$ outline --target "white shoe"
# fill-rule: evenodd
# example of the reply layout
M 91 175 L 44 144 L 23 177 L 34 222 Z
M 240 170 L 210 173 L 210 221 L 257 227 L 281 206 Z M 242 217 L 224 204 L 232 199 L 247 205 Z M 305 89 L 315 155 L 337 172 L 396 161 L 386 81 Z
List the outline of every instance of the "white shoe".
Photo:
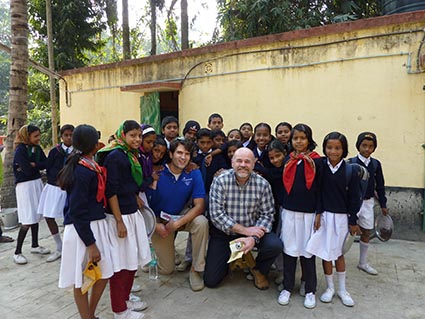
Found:
M 299 293 L 301 296 L 306 296 L 305 287 L 305 281 L 301 281 Z
M 354 302 L 350 295 L 347 291 L 342 291 L 344 292 L 339 291 L 338 294 L 339 297 L 344 305 L 350 307 L 354 306 L 355 303 Z
M 286 290 L 282 290 L 278 298 L 278 303 L 281 305 L 288 305 L 290 300 L 291 293 L 290 292 Z
M 280 273 L 275 279 L 275 284 L 279 285 L 280 284 L 283 282 L 283 274 Z
M 378 275 L 377 269 L 376 271 L 373 267 L 368 264 L 364 264 L 364 265 L 359 264 L 358 263 L 357 268 L 371 275 Z
M 134 302 L 141 301 L 141 298 L 138 296 L 131 293 L 130 292 L 129 299 L 130 301 Z
M 142 288 L 140 285 L 134 284 L 133 283 L 131 290 L 132 293 L 139 292 L 143 289 Z
M 308 293 L 305 295 L 304 306 L 304 307 L 308 309 L 312 309 L 316 307 L 316 303 L 315 294 L 313 293 Z
M 61 258 L 61 252 L 57 251 L 54 251 L 53 253 L 49 255 L 49 256 L 46 260 L 46 262 L 51 262 L 56 261 L 56 260 Z
M 322 295 L 321 294 L 320 300 L 321 302 L 326 303 L 330 303 L 332 300 L 335 294 L 335 293 L 334 289 L 329 288 L 328 287 Z
M 114 319 L 143 319 L 145 315 L 144 313 L 132 311 L 129 309 L 127 309 L 127 310 L 121 313 L 114 313 Z
M 28 262 L 26 258 L 26 257 L 21 254 L 15 254 L 13 257 L 14 262 L 17 264 L 26 264 Z
M 30 251 L 31 253 L 36 254 L 41 254 L 43 255 L 50 254 L 50 250 L 41 246 L 37 246 L 39 247 L 32 247 Z
M 176 266 L 176 270 L 179 272 L 183 272 L 187 270 L 191 265 L 192 264 L 191 261 L 187 261 L 185 260 L 180 263 L 180 264 Z
M 145 310 L 148 306 L 146 302 L 142 301 L 134 301 L 128 300 L 127 302 L 126 300 L 127 308 L 130 309 L 132 311 L 141 311 Z

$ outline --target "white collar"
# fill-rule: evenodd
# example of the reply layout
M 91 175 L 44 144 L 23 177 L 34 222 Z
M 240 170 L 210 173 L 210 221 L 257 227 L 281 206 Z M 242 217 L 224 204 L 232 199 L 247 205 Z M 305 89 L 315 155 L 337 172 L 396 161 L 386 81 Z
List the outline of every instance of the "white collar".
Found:
M 370 157 L 368 158 L 365 157 L 360 154 L 358 154 L 358 157 L 367 167 L 370 162 Z
M 332 165 L 329 160 L 330 159 L 327 159 L 327 163 L 332 173 L 335 174 L 341 166 L 342 165 L 343 159 L 341 159 L 341 160 L 337 165 L 333 166 Z

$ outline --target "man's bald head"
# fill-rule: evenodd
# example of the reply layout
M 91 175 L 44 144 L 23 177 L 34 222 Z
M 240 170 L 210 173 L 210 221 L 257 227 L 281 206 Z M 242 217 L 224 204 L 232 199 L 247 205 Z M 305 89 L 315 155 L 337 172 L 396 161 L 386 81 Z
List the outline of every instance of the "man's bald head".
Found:
M 255 162 L 256 161 L 253 151 L 248 148 L 244 147 L 236 150 L 232 158 L 232 167 L 238 180 L 243 183 L 248 179 L 254 168 Z

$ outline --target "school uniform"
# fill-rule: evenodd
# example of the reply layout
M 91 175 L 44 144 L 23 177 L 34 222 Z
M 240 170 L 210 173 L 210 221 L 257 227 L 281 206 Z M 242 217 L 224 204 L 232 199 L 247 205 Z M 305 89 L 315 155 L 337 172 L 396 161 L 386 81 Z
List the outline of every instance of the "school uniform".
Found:
M 47 182 L 43 189 L 38 207 L 38 214 L 43 215 L 48 218 L 63 218 L 63 212 L 67 195 L 65 191 L 61 190 L 57 183 L 57 177 L 60 170 L 64 167 L 66 160 L 73 149 L 73 146 L 67 147 L 62 143 L 51 149 L 48 155 L 46 168 Z
M 191 160 L 198 165 L 204 183 L 206 195 L 208 197 L 211 185 L 213 181 L 215 173 L 222 168 L 228 167 L 227 166 L 224 160 L 223 154 L 218 154 L 213 157 L 208 167 L 205 166 L 205 157 L 211 153 L 211 149 L 209 152 L 205 153 L 198 151 L 197 155 Z M 206 199 L 206 202 L 208 206 L 208 199 Z M 226 152 L 227 154 L 227 149 Z
M 138 211 L 138 207 L 136 198 L 139 192 L 139 187 L 136 183 L 131 174 L 131 166 L 127 155 L 120 149 L 116 149 L 107 154 L 104 164 L 107 170 L 106 198 L 116 195 L 117 197 L 123 221 L 127 229 L 127 236 L 124 238 L 118 238 L 117 228 L 115 218 L 110 209 L 107 210 L 107 220 L 109 225 L 111 236 L 111 247 L 114 272 L 118 272 L 123 269 L 128 270 L 137 270 L 138 266 L 147 264 L 151 259 L 149 244 L 144 220 L 142 216 Z
M 269 159 L 268 153 L 268 149 L 266 147 L 266 149 L 262 151 L 258 148 L 256 144 L 251 146 L 251 150 L 253 151 L 254 155 L 254 156 L 257 160 L 254 167 L 254 171 L 258 172 L 260 175 L 264 176 L 266 175 L 269 168 L 273 167 Z
M 146 206 L 149 206 L 147 198 L 145 192 L 148 188 L 153 182 L 153 178 L 152 175 L 153 171 L 152 154 L 147 152 L 144 152 L 142 148 L 140 148 L 139 150 L 140 158 L 139 156 L 139 161 L 141 165 L 143 174 L 143 181 L 140 187 L 139 197 L 141 198 Z
M 37 210 L 43 186 L 40 171 L 41 170 L 46 168 L 46 157 L 43 151 L 39 145 L 33 145 L 19 144 L 16 148 L 13 163 L 13 172 L 14 172 L 16 188 L 15 187 L 19 222 L 23 225 L 30 225 L 38 223 L 42 215 L 38 214 Z M 31 162 L 36 163 L 35 167 L 31 166 Z
M 377 198 L 381 208 L 386 208 L 387 199 L 385 195 L 385 184 L 381 162 L 376 159 L 371 157 L 367 158 L 363 157 L 360 153 L 356 157 L 352 158 L 348 161 L 361 165 L 367 169 L 369 173 L 369 177 L 368 186 L 360 209 L 357 214 L 358 218 L 358 225 L 363 228 L 369 230 L 374 229 L 374 204 L 375 192 L 376 190 Z
M 282 226 L 280 235 L 283 243 L 284 261 L 284 290 L 291 292 L 295 283 L 295 274 L 297 257 L 300 257 L 301 261 L 304 265 L 304 279 L 306 283 L 305 287 L 306 293 L 315 293 L 317 284 L 317 279 L 315 261 L 315 256 L 306 250 L 306 246 L 309 240 L 314 224 L 315 213 L 318 209 L 320 205 L 320 188 L 322 160 L 318 158 L 313 159 L 315 167 L 315 175 L 309 189 L 306 185 L 305 168 L 305 161 L 299 160 L 296 164 L 296 169 L 292 187 L 289 193 L 286 188 L 284 189 L 282 206 L 283 208 L 281 215 Z M 288 156 L 283 162 L 284 167 L 291 157 Z
M 98 189 L 98 180 L 97 173 L 81 165 L 76 165 L 74 172 L 74 183 L 72 189 L 68 192 L 64 212 L 64 221 L 65 227 L 63 237 L 62 257 L 59 278 L 59 288 L 66 288 L 72 286 L 76 288 L 81 288 L 83 281 L 83 273 L 88 261 L 87 247 L 95 243 L 101 254 L 101 259 L 98 264 L 102 274 L 102 279 L 106 279 L 111 277 L 113 273 L 109 236 L 109 229 L 105 217 L 105 211 L 103 202 L 98 202 L 96 198 Z
M 324 260 L 329 261 L 337 260 L 342 254 L 342 249 L 345 238 L 348 232 L 348 225 L 356 225 L 357 218 L 356 214 L 361 204 L 359 175 L 355 167 L 353 167 L 352 175 L 348 184 L 346 174 L 346 167 L 348 164 L 343 160 L 334 167 L 326 160 L 323 169 L 321 192 L 321 203 L 322 207 L 318 213 L 321 213 L 321 225 L 319 229 L 313 232 L 307 246 L 306 250 L 310 253 L 319 257 Z

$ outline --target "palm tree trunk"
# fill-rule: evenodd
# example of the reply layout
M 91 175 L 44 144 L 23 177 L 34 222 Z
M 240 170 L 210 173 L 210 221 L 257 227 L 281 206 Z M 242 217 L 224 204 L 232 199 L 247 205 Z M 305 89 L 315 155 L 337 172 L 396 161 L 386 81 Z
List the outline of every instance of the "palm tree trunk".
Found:
M 188 19 L 188 7 L 187 0 L 181 0 L 181 48 L 182 50 L 190 48 L 189 47 L 189 37 L 188 32 L 189 34 Z
M 26 123 L 27 99 L 28 58 L 28 31 L 27 0 L 10 0 L 10 6 L 11 28 L 11 57 L 9 103 L 8 114 L 7 133 L 4 166 L 4 179 L 1 191 L 1 208 L 8 208 L 16 207 L 16 200 L 13 169 L 12 167 L 14 152 L 13 143 L 18 130 L 22 126 Z
M 151 46 L 150 55 L 156 55 L 157 50 L 156 31 L 156 1 L 154 0 L 150 0 L 151 21 L 150 29 L 151 35 Z
M 123 0 L 122 3 L 122 16 L 123 20 L 122 24 L 123 32 L 123 56 L 124 60 L 126 60 L 130 59 L 131 55 L 130 48 L 130 38 L 129 25 L 128 4 L 128 0 Z

